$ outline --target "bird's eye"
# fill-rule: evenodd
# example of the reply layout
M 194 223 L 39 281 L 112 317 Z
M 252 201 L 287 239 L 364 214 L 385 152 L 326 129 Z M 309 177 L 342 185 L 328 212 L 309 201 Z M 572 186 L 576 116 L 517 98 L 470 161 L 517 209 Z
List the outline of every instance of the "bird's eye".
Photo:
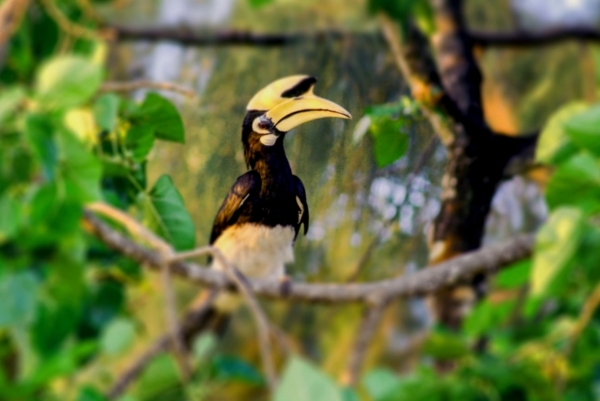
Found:
M 264 118 L 259 117 L 254 120 L 253 124 L 253 128 L 254 132 L 261 134 L 267 134 L 269 133 L 272 126 L 272 124 L 269 120 Z

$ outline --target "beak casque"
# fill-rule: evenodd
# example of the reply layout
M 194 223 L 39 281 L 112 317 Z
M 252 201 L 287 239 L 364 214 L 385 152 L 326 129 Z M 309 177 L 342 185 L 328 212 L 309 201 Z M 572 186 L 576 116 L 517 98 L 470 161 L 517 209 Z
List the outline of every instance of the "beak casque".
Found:
M 339 105 L 326 99 L 314 95 L 311 91 L 299 97 L 289 99 L 269 110 L 264 116 L 269 120 L 278 131 L 287 132 L 296 127 L 309 121 L 327 117 L 348 119 L 352 118 L 349 112 Z

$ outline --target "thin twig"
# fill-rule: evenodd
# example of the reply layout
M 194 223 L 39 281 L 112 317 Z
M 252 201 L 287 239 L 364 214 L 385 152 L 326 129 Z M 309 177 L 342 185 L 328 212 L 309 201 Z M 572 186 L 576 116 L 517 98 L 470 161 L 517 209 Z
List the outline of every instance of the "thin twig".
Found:
M 230 279 L 235 282 L 238 290 L 243 295 L 256 323 L 257 327 L 261 357 L 270 390 L 274 394 L 277 382 L 274 364 L 271 350 L 269 342 L 269 327 L 271 326 L 264 312 L 258 302 L 242 273 L 234 267 L 230 265 L 218 248 L 212 247 L 208 247 L 212 250 L 212 255 L 219 263 L 224 268 L 225 272 Z
M 554 44 L 567 40 L 596 41 L 600 41 L 600 30 L 593 27 L 558 27 L 535 32 L 518 31 L 512 32 L 498 32 L 474 31 L 470 33 L 471 43 L 476 46 L 487 47 L 512 47 L 516 48 L 523 47 L 536 47 L 545 45 Z
M 384 298 L 405 298 L 425 295 L 466 282 L 478 274 L 496 272 L 506 266 L 530 256 L 535 239 L 533 235 L 519 235 L 502 244 L 494 245 L 475 251 L 467 253 L 453 259 L 437 264 L 435 269 L 424 269 L 412 274 L 368 283 L 354 284 L 336 284 L 287 282 L 283 292 L 281 283 L 270 280 L 248 279 L 248 286 L 254 294 L 265 298 L 294 300 L 317 303 L 345 303 L 368 302 L 375 294 Z M 145 264 L 150 268 L 159 270 L 162 262 L 161 256 L 156 252 L 142 246 L 114 230 L 100 220 L 90 210 L 84 210 L 85 227 L 109 247 L 123 255 Z M 193 263 L 174 261 L 168 264 L 173 273 L 190 281 L 216 289 L 236 290 L 235 283 L 221 272 L 205 268 Z
M 112 399 L 116 398 L 121 395 L 134 380 L 141 374 L 143 370 L 152 360 L 158 354 L 167 350 L 171 342 L 171 333 L 168 332 L 157 339 L 151 347 L 138 358 L 120 375 L 118 380 L 110 389 L 107 393 L 107 398 Z M 216 297 L 216 293 L 212 293 L 202 304 L 193 307 L 185 316 L 182 321 L 181 327 L 186 327 L 181 337 L 191 337 L 197 330 L 195 323 L 202 320 L 196 317 L 204 315 Z
M 372 339 L 376 332 L 382 317 L 386 309 L 389 304 L 389 300 L 380 300 L 370 305 L 362 319 L 352 350 L 348 360 L 348 365 L 346 370 L 343 375 L 342 380 L 343 384 L 350 386 L 355 386 L 360 376 L 366 354 Z
M 20 25 L 23 16 L 29 4 L 29 0 L 6 0 L 0 7 L 0 47 L 2 47 L 11 37 Z
M 88 206 L 89 209 L 102 214 L 120 222 L 133 234 L 138 235 L 151 242 L 162 250 L 160 269 L 163 274 L 167 303 L 167 315 L 171 331 L 171 335 L 174 345 L 174 351 L 180 364 L 184 378 L 188 378 L 190 373 L 185 357 L 185 352 L 181 337 L 181 333 L 179 323 L 176 317 L 175 303 L 170 276 L 170 270 L 169 265 L 174 262 L 193 257 L 209 254 L 219 261 L 228 277 L 236 286 L 245 299 L 257 325 L 261 354 L 266 375 L 268 379 L 269 387 L 274 391 L 276 384 L 276 378 L 273 360 L 269 342 L 269 322 L 248 285 L 245 277 L 226 260 L 218 248 L 209 246 L 176 255 L 170 246 L 156 236 L 135 220 L 123 212 L 99 201 Z
M 177 316 L 177 309 L 169 265 L 174 255 L 174 250 L 170 245 L 127 214 L 107 204 L 100 202 L 95 202 L 88 205 L 87 208 L 108 217 L 124 226 L 132 235 L 140 237 L 151 244 L 155 248 L 159 251 L 161 261 L 159 266 L 161 273 L 163 289 L 165 293 L 165 311 L 171 340 L 173 344 L 173 352 L 180 369 L 183 380 L 187 381 L 191 375 L 191 369 L 188 362 L 185 349 L 181 335 L 181 330 Z
M 92 40 L 102 39 L 104 37 L 97 31 L 76 23 L 70 20 L 58 7 L 53 0 L 39 0 L 48 14 L 57 24 L 61 29 L 63 31 L 69 35 L 80 38 Z
M 381 39 L 376 32 L 349 32 L 333 29 L 315 32 L 275 33 L 262 33 L 247 31 L 237 31 L 233 30 L 216 32 L 198 31 L 186 26 L 166 27 L 137 27 L 110 25 L 105 28 L 112 32 L 119 41 L 169 41 L 188 46 L 221 46 L 225 45 L 271 47 L 295 44 L 299 42 L 312 42 L 337 41 L 349 38 L 368 38 Z
M 595 311 L 600 305 L 600 283 L 597 284 L 592 293 L 586 300 L 583 306 L 580 314 L 571 333 L 565 353 L 566 355 L 570 354 L 581 334 L 588 325 L 592 318 Z
M 195 98 L 196 94 L 193 90 L 177 84 L 168 82 L 155 82 L 147 80 L 136 80 L 138 81 L 115 82 L 105 82 L 100 88 L 99 92 L 128 92 L 140 89 L 151 89 L 169 91 L 184 95 L 189 98 Z

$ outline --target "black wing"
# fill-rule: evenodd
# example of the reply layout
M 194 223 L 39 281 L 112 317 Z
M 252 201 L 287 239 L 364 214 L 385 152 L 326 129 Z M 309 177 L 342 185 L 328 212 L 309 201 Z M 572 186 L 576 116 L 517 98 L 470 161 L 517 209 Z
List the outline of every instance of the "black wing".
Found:
M 221 235 L 224 230 L 235 222 L 236 212 L 251 193 L 260 189 L 261 185 L 261 180 L 258 172 L 252 170 L 239 177 L 230 190 L 223 202 L 214 222 L 210 240 L 211 245 Z
M 293 177 L 296 183 L 296 192 L 297 200 L 301 203 L 302 207 L 300 211 L 302 213 L 300 217 L 299 221 L 296 227 L 296 237 L 301 225 L 304 224 L 304 236 L 307 232 L 309 227 L 309 210 L 307 202 L 306 193 L 304 186 L 302 182 L 298 177 L 294 175 Z

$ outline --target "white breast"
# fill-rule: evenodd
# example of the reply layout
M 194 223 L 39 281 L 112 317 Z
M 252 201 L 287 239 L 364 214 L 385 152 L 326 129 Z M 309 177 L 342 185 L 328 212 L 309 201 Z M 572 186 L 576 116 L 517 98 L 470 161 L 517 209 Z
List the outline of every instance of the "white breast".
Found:
M 280 226 L 270 227 L 254 224 L 243 224 L 227 228 L 218 238 L 213 245 L 221 251 L 226 259 L 246 276 L 265 279 L 279 279 L 285 274 L 285 264 L 293 262 L 294 258 L 293 252 L 294 228 Z M 212 268 L 223 271 L 223 266 L 214 258 Z

